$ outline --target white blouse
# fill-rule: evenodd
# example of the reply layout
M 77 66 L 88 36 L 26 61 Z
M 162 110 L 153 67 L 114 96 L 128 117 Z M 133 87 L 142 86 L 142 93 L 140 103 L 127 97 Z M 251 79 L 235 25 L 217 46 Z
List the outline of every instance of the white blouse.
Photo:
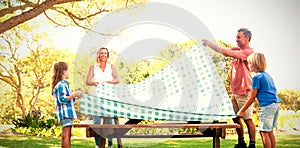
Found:
M 107 81 L 111 81 L 113 80 L 112 71 L 111 64 L 107 62 L 106 65 L 105 69 L 103 72 L 102 69 L 101 69 L 99 64 L 94 64 L 94 82 L 104 83 L 102 82 Z

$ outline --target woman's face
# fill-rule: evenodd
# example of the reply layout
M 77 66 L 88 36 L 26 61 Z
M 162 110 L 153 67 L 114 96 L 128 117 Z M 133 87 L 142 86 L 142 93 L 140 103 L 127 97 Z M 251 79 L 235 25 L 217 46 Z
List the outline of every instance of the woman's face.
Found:
M 107 61 L 108 57 L 108 51 L 105 49 L 101 49 L 99 52 L 99 57 L 98 57 L 100 61 Z

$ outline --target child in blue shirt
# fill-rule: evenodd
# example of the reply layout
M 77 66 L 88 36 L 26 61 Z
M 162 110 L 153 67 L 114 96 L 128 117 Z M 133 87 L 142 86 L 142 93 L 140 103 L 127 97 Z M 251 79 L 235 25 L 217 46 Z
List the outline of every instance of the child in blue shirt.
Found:
M 281 101 L 277 95 L 277 91 L 272 78 L 269 74 L 265 72 L 266 66 L 267 66 L 266 61 L 264 54 L 260 53 L 253 53 L 247 58 L 248 64 L 250 71 L 256 73 L 252 80 L 252 86 L 251 95 L 244 106 L 241 108 L 237 114 L 238 117 L 243 117 L 245 111 L 253 102 L 257 98 L 259 103 L 260 111 L 260 136 L 261 134 L 263 144 L 265 148 L 275 148 L 276 146 L 275 137 L 273 132 L 273 128 L 277 128 L 279 111 L 280 109 L 279 104 Z
M 55 64 L 54 63 L 53 71 L 54 73 L 52 79 L 52 93 L 55 99 L 55 103 L 58 120 L 61 122 L 62 126 L 62 142 L 61 144 L 62 148 L 70 148 L 71 146 L 70 142 L 71 136 L 71 128 L 73 124 L 73 119 L 77 119 L 77 114 L 74 106 L 75 98 L 80 98 L 82 92 L 78 92 L 72 93 L 69 87 L 68 81 L 64 80 L 69 78 L 70 74 L 69 66 L 64 62 L 59 62 Z

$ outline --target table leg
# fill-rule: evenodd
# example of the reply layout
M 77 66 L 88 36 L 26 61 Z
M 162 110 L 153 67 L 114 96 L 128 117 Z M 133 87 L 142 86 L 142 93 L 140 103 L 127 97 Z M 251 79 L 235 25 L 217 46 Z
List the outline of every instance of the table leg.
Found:
M 122 143 L 121 138 L 117 138 L 117 142 L 118 148 L 122 148 Z M 119 125 L 119 119 L 118 118 L 114 118 L 115 124 L 115 125 Z
M 100 137 L 100 148 L 105 148 L 106 142 L 106 138 Z M 109 118 L 104 117 L 103 120 L 103 124 L 109 124 Z M 101 135 L 100 134 L 100 136 L 101 136 Z

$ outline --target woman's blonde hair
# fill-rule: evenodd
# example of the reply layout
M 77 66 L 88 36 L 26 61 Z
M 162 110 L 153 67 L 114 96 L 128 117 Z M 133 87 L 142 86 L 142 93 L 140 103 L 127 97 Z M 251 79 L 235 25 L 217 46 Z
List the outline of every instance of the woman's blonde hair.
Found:
M 252 64 L 257 71 L 260 72 L 264 72 L 266 68 L 267 65 L 266 60 L 264 54 L 260 53 L 251 53 L 253 54 L 249 55 L 247 59 L 248 63 Z

